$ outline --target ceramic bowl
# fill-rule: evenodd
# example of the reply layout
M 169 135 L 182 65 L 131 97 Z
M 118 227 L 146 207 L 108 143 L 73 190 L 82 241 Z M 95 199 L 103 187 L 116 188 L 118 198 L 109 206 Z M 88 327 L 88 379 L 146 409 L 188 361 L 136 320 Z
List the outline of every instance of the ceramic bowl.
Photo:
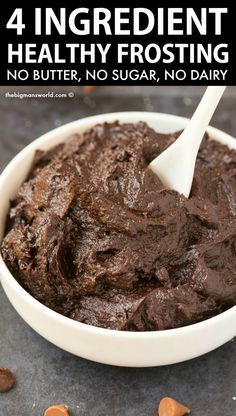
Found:
M 3 288 L 12 305 L 24 320 L 36 331 L 50 342 L 67 351 L 81 357 L 98 362 L 114 365 L 138 367 L 166 365 L 188 360 L 206 353 L 224 344 L 236 335 L 236 306 L 214 317 L 199 323 L 176 329 L 150 332 L 129 332 L 104 329 L 87 325 L 65 317 L 51 310 L 36 300 L 21 287 L 10 272 L 1 257 L 0 260 L 0 275 Z M 167 114 L 144 112 L 122 112 L 116 113 L 104 114 L 78 120 L 53 130 L 42 136 L 33 142 L 18 154 L 8 165 L 0 177 L 0 239 L 3 236 L 6 218 L 9 207 L 9 201 L 14 198 L 20 186 L 24 180 L 30 168 L 35 150 L 40 149 L 46 150 L 65 140 L 74 133 L 82 133 L 97 123 L 110 122 L 116 120 L 122 122 L 132 122 L 145 121 L 158 132 L 168 133 L 183 129 L 187 123 L 187 119 Z M 236 140 L 222 131 L 209 127 L 208 132 L 212 138 L 227 145 L 231 148 L 236 149 Z

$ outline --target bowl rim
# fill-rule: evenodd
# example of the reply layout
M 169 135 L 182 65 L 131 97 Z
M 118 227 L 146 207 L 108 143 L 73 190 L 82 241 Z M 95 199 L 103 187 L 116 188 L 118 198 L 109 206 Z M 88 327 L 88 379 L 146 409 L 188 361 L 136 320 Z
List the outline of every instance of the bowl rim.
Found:
M 205 327 L 205 329 L 219 322 L 232 317 L 236 315 L 236 305 L 217 315 L 200 322 L 177 328 L 157 331 L 143 331 L 137 332 L 117 330 L 98 327 L 76 321 L 53 310 L 41 303 L 30 294 L 19 284 L 10 271 L 4 261 L 0 252 L 0 281 L 6 279 L 8 284 L 14 292 L 18 292 L 20 297 L 29 305 L 50 319 L 59 321 L 63 325 L 68 326 L 74 330 L 85 332 L 95 335 L 102 335 L 110 337 L 115 337 L 121 339 L 152 339 L 158 337 L 163 338 L 167 338 L 196 332 Z M 20 151 L 7 165 L 2 172 L 0 176 L 0 194 L 1 188 L 6 186 L 5 182 L 9 174 L 15 165 L 18 165 L 20 161 L 39 145 L 45 144 L 52 135 L 63 134 L 80 124 L 87 123 L 92 125 L 98 122 L 111 121 L 122 119 L 121 123 L 127 122 L 131 117 L 140 118 L 142 122 L 142 116 L 155 117 L 160 117 L 167 120 L 171 119 L 177 122 L 187 123 L 189 119 L 187 118 L 165 113 L 138 111 L 127 111 L 121 112 L 107 113 L 86 117 L 70 122 L 51 130 L 34 140 Z M 216 128 L 210 126 L 207 130 L 211 136 L 219 135 L 229 141 L 235 140 L 232 136 Z M 85 131 L 90 127 L 85 127 Z

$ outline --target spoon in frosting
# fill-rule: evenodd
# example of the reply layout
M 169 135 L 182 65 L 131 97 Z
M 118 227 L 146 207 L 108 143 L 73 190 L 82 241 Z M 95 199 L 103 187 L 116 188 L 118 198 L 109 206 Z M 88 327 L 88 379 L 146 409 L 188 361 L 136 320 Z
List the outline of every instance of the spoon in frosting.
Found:
M 171 145 L 162 153 L 158 156 L 149 164 L 149 168 L 159 177 L 163 184 L 165 186 L 170 189 L 174 189 L 188 198 L 191 190 L 196 160 L 198 151 L 206 130 L 220 100 L 225 90 L 226 86 L 209 86 L 205 92 L 199 104 L 187 126 L 176 141 Z

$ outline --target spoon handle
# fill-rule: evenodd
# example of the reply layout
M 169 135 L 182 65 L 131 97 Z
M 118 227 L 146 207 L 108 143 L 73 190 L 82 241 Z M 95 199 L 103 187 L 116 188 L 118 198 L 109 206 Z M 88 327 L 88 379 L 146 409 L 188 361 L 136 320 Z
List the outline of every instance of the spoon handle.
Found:
M 180 135 L 178 139 L 162 153 L 151 162 L 149 166 L 155 174 L 157 174 L 162 182 L 167 188 L 174 189 L 188 197 L 191 189 L 193 178 L 196 159 L 199 148 L 206 130 L 213 114 L 225 90 L 226 86 L 209 86 L 206 91 L 196 110 L 184 131 Z
M 182 140 L 186 140 L 184 139 L 187 138 L 189 144 L 195 152 L 197 152 L 201 143 L 204 134 L 214 113 L 217 106 L 227 86 L 209 86 L 206 90 L 196 110 L 186 128 L 183 134 Z

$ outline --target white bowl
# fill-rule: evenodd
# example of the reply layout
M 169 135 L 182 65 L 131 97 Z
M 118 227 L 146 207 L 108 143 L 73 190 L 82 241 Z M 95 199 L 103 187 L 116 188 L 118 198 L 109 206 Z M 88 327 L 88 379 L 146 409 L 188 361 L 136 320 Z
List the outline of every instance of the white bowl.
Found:
M 165 365 L 180 362 L 199 356 L 216 348 L 228 341 L 236 335 L 236 306 L 208 320 L 182 328 L 150 332 L 130 332 L 109 330 L 91 326 L 74 321 L 51 310 L 36 300 L 19 285 L 10 272 L 0 257 L 0 275 L 3 288 L 13 306 L 21 316 L 32 328 L 49 341 L 63 349 L 78 356 L 98 362 L 120 366 L 127 366 L 140 367 Z M 184 128 L 188 120 L 184 118 L 166 114 L 143 112 L 122 112 L 95 116 L 75 121 L 51 131 L 33 142 L 17 155 L 9 164 L 0 177 L 0 193 L 1 197 L 0 212 L 0 239 L 3 235 L 6 217 L 9 207 L 9 200 L 15 197 L 18 189 L 28 173 L 35 150 L 40 149 L 46 150 L 59 143 L 66 140 L 70 135 L 77 132 L 81 133 L 97 123 L 118 120 L 122 122 L 132 122 L 145 121 L 158 132 L 169 133 Z M 208 131 L 212 138 L 226 144 L 230 147 L 236 149 L 236 139 L 214 128 L 209 127 Z

